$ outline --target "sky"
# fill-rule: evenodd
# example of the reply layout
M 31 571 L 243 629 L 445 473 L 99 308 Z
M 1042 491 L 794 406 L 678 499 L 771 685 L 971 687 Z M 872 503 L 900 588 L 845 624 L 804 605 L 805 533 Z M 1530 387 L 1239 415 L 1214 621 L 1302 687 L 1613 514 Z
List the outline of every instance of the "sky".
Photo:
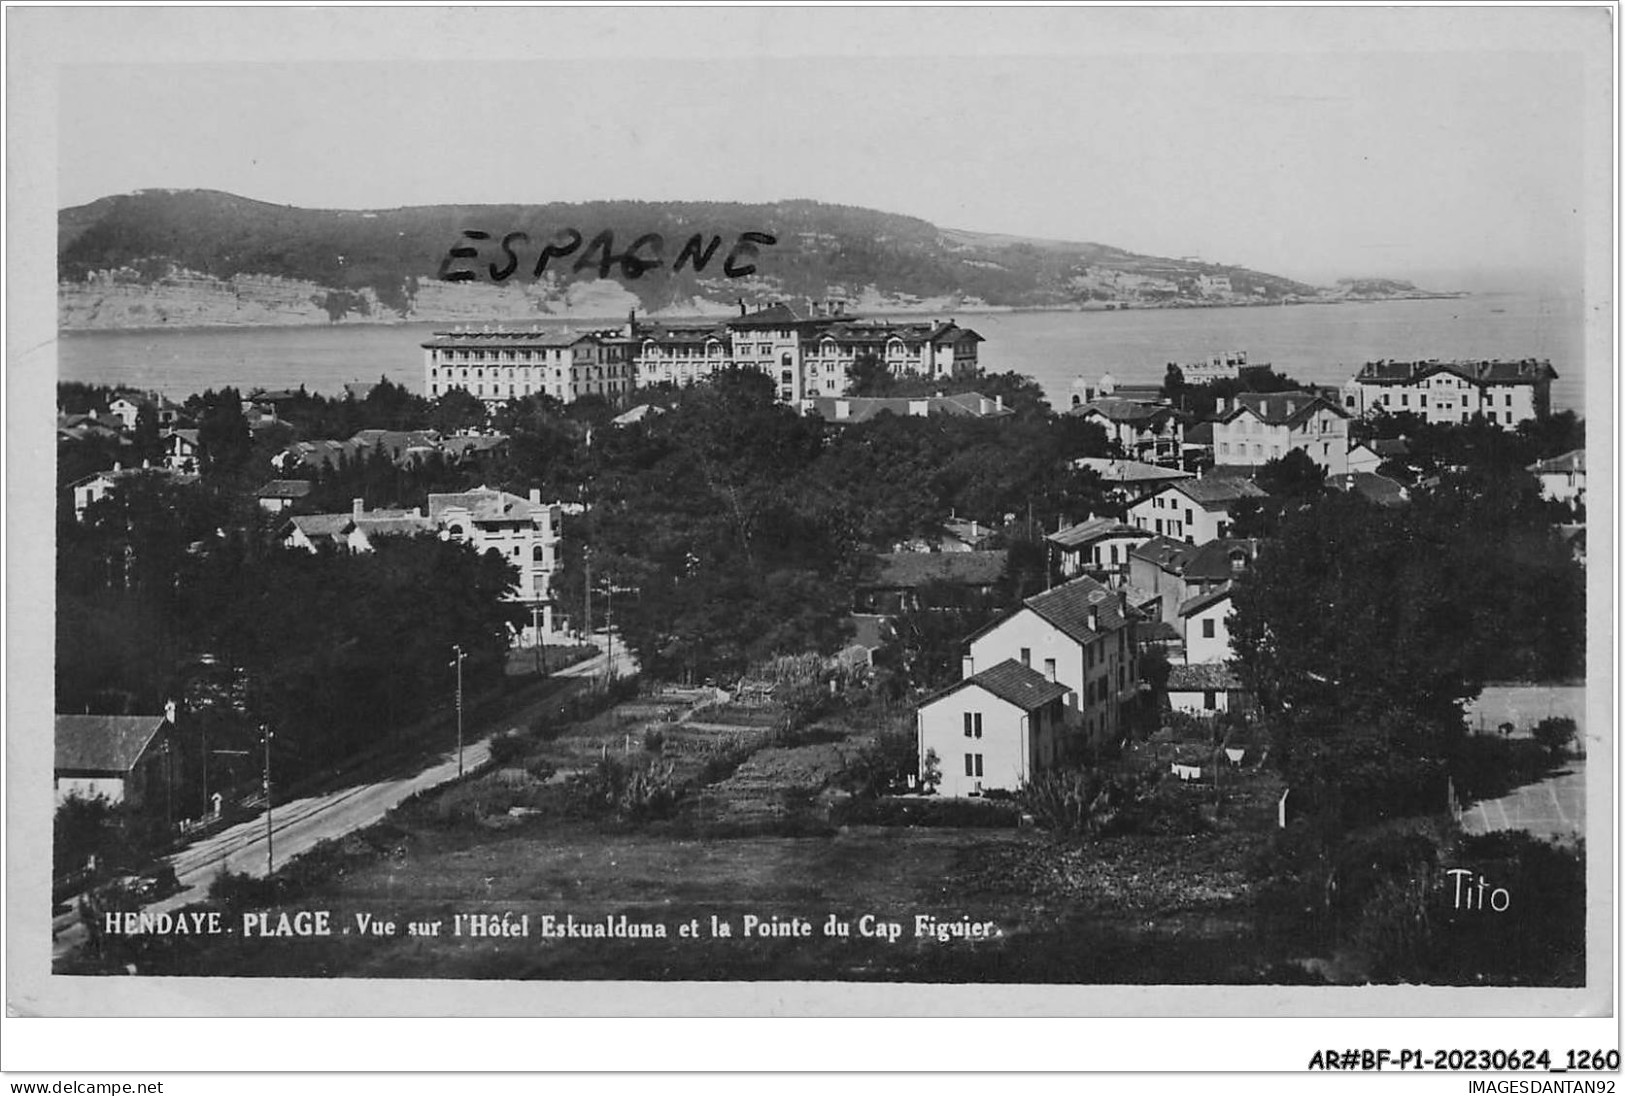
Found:
M 291 205 L 350 208 L 616 198 L 769 201 L 796 196 L 915 215 L 944 227 L 1105 243 L 1135 251 L 1253 267 L 1321 284 L 1346 276 L 1410 277 L 1436 288 L 1476 288 L 1505 276 L 1576 277 L 1587 224 L 1608 213 L 1587 202 L 1586 171 L 1611 162 L 1587 121 L 1607 123 L 1609 23 L 1595 11 L 1326 9 L 847 9 L 833 13 L 756 8 L 484 11 L 272 9 L 249 13 L 86 9 L 62 33 L 76 45 L 58 72 L 57 177 L 59 207 L 146 187 L 211 188 Z

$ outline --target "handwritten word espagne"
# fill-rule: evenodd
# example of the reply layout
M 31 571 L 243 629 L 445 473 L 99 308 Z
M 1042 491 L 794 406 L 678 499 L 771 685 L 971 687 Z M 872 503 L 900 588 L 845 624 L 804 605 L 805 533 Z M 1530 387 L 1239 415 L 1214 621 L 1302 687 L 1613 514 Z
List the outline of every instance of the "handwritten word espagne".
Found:
M 621 277 L 634 280 L 665 265 L 666 240 L 660 233 L 646 233 L 636 237 L 624 251 L 617 252 L 613 229 L 601 231 L 583 246 L 583 233 L 568 227 L 533 251 L 529 235 L 521 231 L 510 232 L 498 238 L 480 229 L 464 229 L 462 236 L 467 242 L 452 246 L 441 263 L 436 277 L 449 282 L 471 282 L 487 276 L 500 285 L 526 266 L 532 279 L 542 279 L 552 261 L 580 254 L 569 268 L 576 273 L 594 269 L 598 278 L 608 279 L 618 267 Z M 746 231 L 739 234 L 722 259 L 722 273 L 730 278 L 743 278 L 755 272 L 759 248 L 776 244 L 778 238 L 765 232 Z M 673 274 L 689 266 L 696 274 L 704 271 L 714 260 L 723 243 L 722 235 L 695 233 L 685 241 L 670 264 Z M 483 262 L 493 240 L 500 260 Z M 472 261 L 472 267 L 455 267 L 457 263 Z M 521 256 L 535 254 L 534 264 Z

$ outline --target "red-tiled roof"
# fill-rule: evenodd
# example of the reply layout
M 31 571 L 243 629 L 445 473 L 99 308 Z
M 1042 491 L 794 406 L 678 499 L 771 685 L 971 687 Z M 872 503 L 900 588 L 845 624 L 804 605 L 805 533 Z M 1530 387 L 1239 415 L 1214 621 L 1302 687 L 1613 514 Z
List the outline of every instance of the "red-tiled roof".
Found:
M 1129 622 L 1123 613 L 1119 597 L 1092 578 L 1082 577 L 1045 593 L 1026 599 L 1024 605 L 1069 636 L 1081 643 L 1087 643 L 1116 631 Z M 1095 616 L 1095 628 L 1089 628 L 1091 610 Z
M 1178 605 L 1178 614 L 1183 617 L 1192 615 L 1230 598 L 1232 593 L 1229 581 L 1205 593 L 1199 594 Z
M 303 498 L 309 494 L 313 486 L 311 482 L 306 480 L 272 480 L 258 489 L 255 493 L 257 498 Z
M 1440 372 L 1448 372 L 1477 385 L 1535 384 L 1555 380 L 1557 375 L 1548 360 L 1525 359 L 1517 360 L 1442 361 L 1434 360 L 1405 362 L 1383 360 L 1365 363 L 1356 379 L 1360 384 L 1403 385 L 1414 383 Z
M 166 723 L 163 715 L 131 716 L 84 715 L 60 715 L 55 716 L 55 770 L 60 772 L 128 773 Z
M 878 555 L 879 571 L 871 581 L 863 583 L 865 587 L 880 589 L 910 589 L 937 582 L 961 586 L 992 586 L 1003 576 L 1008 558 L 1006 550 L 992 551 L 946 552 L 899 552 Z
M 1264 422 L 1273 425 L 1295 425 L 1309 418 L 1319 409 L 1325 409 L 1347 419 L 1348 415 L 1336 402 L 1314 393 L 1298 392 L 1275 393 L 1240 393 L 1235 397 L 1236 405 L 1219 420 L 1229 423 L 1245 412 L 1250 413 Z
M 1244 498 L 1265 498 L 1268 494 L 1249 479 L 1241 478 L 1208 476 L 1201 479 L 1185 479 L 1170 484 L 1163 490 L 1179 492 L 1209 511 L 1227 510 L 1232 503 Z
M 1133 423 L 1168 418 L 1173 410 L 1168 406 L 1110 397 L 1105 397 L 1071 409 L 1068 413 L 1082 417 L 1097 414 L 1113 422 Z
M 1026 711 L 1033 711 L 1065 696 L 1069 690 L 1013 659 L 1009 659 L 961 681 L 935 694 L 922 703 L 922 707 L 969 686 L 979 686 L 996 696 Z
M 1556 457 L 1538 461 L 1527 469 L 1535 474 L 1552 473 L 1572 473 L 1585 471 L 1585 450 L 1577 449 Z
M 1214 691 L 1238 689 L 1243 685 L 1238 677 L 1225 663 L 1202 663 L 1171 666 L 1166 686 L 1169 691 Z
M 1149 539 L 1151 534 L 1144 530 L 1107 517 L 1092 519 L 1045 536 L 1047 541 L 1066 548 L 1083 547 L 1108 538 L 1124 538 Z

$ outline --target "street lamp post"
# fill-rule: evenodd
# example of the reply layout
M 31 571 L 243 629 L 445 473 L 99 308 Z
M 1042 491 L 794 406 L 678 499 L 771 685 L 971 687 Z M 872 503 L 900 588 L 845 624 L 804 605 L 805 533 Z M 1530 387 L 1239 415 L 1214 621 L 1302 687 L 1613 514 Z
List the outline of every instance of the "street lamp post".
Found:
M 463 741 L 463 664 L 466 654 L 460 644 L 453 646 L 455 657 L 453 664 L 456 669 L 456 707 L 458 774 L 461 778 L 464 773 Z

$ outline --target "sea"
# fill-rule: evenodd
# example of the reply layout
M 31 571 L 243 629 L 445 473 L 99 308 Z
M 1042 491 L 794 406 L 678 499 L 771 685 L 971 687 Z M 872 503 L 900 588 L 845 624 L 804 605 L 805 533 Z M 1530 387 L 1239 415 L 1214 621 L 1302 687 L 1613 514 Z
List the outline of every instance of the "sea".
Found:
M 985 336 L 980 358 L 986 372 L 1014 371 L 1036 378 L 1057 410 L 1072 405 L 1074 394 L 1109 373 L 1118 383 L 1159 383 L 1169 362 L 1184 363 L 1242 350 L 1252 364 L 1266 364 L 1302 382 L 1341 385 L 1365 362 L 1380 359 L 1549 359 L 1558 375 L 1551 394 L 1554 408 L 1584 412 L 1586 361 L 1585 307 L 1580 297 L 1529 293 L 1404 300 L 1223 308 L 1131 309 L 1112 311 L 1028 311 L 959 313 L 951 317 Z M 62 333 L 58 340 L 58 378 L 161 392 L 177 400 L 209 388 L 298 387 L 333 395 L 347 382 L 388 378 L 420 393 L 424 383 L 420 343 L 449 323 L 177 329 Z M 1605 385 L 1594 384 L 1596 399 L 1611 398 Z M 1610 362 L 1592 363 L 1602 377 Z

